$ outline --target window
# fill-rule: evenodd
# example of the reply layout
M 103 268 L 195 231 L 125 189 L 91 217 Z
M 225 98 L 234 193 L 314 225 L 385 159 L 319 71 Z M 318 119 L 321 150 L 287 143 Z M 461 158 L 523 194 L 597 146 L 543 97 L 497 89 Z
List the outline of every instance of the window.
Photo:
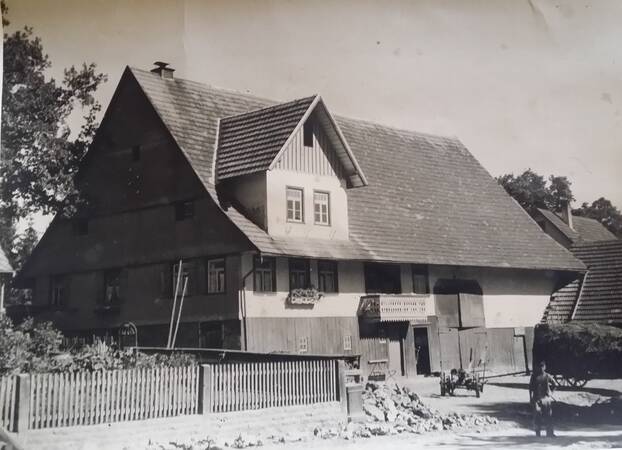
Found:
M 73 220 L 72 226 L 74 235 L 87 235 L 89 230 L 89 226 L 88 219 L 84 218 L 78 218 Z
M 351 351 L 352 349 L 352 340 L 351 335 L 345 335 L 343 341 L 343 347 L 344 351 Z
M 58 276 L 54 276 L 51 282 L 50 305 L 57 307 L 61 307 L 65 305 L 67 301 L 68 297 L 68 289 L 69 285 L 67 276 L 62 275 Z
M 192 289 L 192 276 L 191 278 L 192 263 L 182 262 L 182 269 L 179 286 L 177 292 L 178 297 L 180 298 L 183 292 L 183 288 L 185 283 L 187 283 L 186 292 L 186 296 L 191 295 Z M 175 290 L 177 283 L 179 272 L 179 263 L 174 263 L 172 269 L 172 289 L 170 293 L 172 298 L 175 294 Z
M 307 353 L 308 351 L 308 338 L 306 337 L 300 337 L 299 340 L 298 345 L 298 349 L 299 353 Z
M 303 129 L 303 143 L 305 147 L 313 147 L 313 124 L 312 120 L 308 119 L 304 124 Z
M 290 291 L 294 289 L 303 289 L 308 288 L 310 283 L 309 268 L 309 261 L 304 259 L 290 259 L 289 262 L 290 287 Z
M 398 294 L 402 292 L 401 287 L 401 275 L 400 266 L 396 264 L 370 263 L 365 263 L 364 270 L 366 292 L 370 294 Z
M 120 302 L 121 298 L 120 286 L 121 282 L 121 269 L 115 269 L 113 270 L 109 270 L 104 272 L 104 303 L 109 305 L 112 304 L 116 304 Z
M 413 292 L 417 294 L 429 294 L 428 267 L 425 265 L 413 265 L 412 268 Z
M 268 257 L 261 258 L 256 256 L 254 260 L 254 291 L 261 292 L 272 292 L 276 291 L 275 264 L 275 259 Z
M 292 222 L 303 222 L 303 190 L 299 188 L 289 188 L 288 186 L 286 195 L 287 199 L 287 221 Z
M 208 293 L 225 293 L 225 259 L 214 259 L 212 260 L 208 260 L 207 265 L 207 270 L 208 278 L 207 282 L 208 286 Z
M 338 292 L 338 272 L 337 268 L 338 266 L 336 261 L 318 261 L 318 288 L 321 292 L 328 293 L 333 293 Z
M 175 217 L 176 221 L 182 221 L 194 217 L 194 201 L 182 201 L 184 202 L 179 202 L 175 204 Z
M 315 224 L 324 225 L 330 225 L 330 214 L 329 210 L 330 206 L 330 197 L 329 193 L 325 192 L 314 191 L 314 214 Z
M 139 145 L 136 145 L 132 147 L 132 161 L 135 162 L 139 161 L 141 156 L 141 149 Z

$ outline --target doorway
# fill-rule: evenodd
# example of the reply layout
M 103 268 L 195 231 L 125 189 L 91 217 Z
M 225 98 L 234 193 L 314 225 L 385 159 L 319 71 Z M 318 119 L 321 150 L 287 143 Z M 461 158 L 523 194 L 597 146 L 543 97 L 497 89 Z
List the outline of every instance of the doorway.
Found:
M 430 356 L 429 352 L 428 329 L 427 327 L 413 327 L 416 362 L 416 373 L 419 375 L 427 375 L 431 374 Z

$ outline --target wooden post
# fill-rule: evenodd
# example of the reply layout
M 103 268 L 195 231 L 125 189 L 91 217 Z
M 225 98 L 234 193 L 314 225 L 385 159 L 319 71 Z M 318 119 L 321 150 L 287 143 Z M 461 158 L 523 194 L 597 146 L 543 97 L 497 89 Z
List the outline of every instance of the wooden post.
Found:
M 347 403 L 346 380 L 346 366 L 344 360 L 338 360 L 337 363 L 337 368 L 338 390 L 338 400 L 339 398 L 342 413 L 347 414 Z
M 28 430 L 29 426 L 30 412 L 30 394 L 31 382 L 30 375 L 26 374 L 20 374 L 16 376 L 16 384 L 15 388 L 16 392 L 15 403 L 15 410 L 14 432 L 22 432 Z
M 212 393 L 213 373 L 213 367 L 210 365 L 201 365 L 200 369 L 199 388 L 199 410 L 200 414 L 208 414 L 212 413 L 212 401 L 211 397 Z

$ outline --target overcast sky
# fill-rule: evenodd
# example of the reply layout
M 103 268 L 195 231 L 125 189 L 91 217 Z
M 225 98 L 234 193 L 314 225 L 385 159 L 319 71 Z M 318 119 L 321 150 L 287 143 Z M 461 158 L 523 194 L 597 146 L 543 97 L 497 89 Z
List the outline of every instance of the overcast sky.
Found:
M 106 107 L 125 65 L 148 69 L 156 59 L 173 63 L 177 76 L 283 101 L 319 92 L 333 112 L 412 130 L 458 136 L 493 176 L 531 168 L 542 174 L 568 175 L 578 203 L 605 196 L 622 208 L 622 1 L 393 1 L 257 1 L 7 0 L 12 30 L 27 24 L 40 36 L 58 74 L 64 66 L 94 61 L 110 78 L 97 94 Z

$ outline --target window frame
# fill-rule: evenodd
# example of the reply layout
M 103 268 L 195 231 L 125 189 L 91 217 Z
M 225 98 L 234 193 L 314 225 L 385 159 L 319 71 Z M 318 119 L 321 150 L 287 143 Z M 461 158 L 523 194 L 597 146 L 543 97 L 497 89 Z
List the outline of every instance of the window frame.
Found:
M 298 353 L 303 354 L 308 353 L 309 347 L 309 340 L 308 336 L 302 336 L 298 338 Z
M 68 299 L 69 291 L 69 280 L 68 275 L 63 274 L 59 275 L 55 275 L 51 277 L 50 287 L 49 306 L 57 309 L 61 309 L 65 307 Z M 62 288 L 61 292 L 60 301 L 56 295 L 58 288 Z
M 183 279 L 185 276 L 188 280 L 186 293 L 184 297 L 189 297 L 193 295 L 194 282 L 192 278 L 193 273 L 192 272 L 193 267 L 192 266 L 195 262 L 182 261 L 182 277 L 178 292 L 177 293 L 178 297 L 181 298 L 183 291 L 183 287 L 184 283 Z M 177 279 L 177 275 L 179 264 L 179 262 L 173 262 L 171 268 L 172 282 L 170 295 L 172 299 L 175 294 L 175 288 Z
M 227 272 L 226 267 L 226 260 L 225 256 L 220 258 L 210 258 L 206 259 L 206 291 L 208 295 L 222 294 L 226 293 L 227 288 L 226 275 Z M 217 262 L 222 262 L 222 286 L 220 286 L 220 290 L 211 290 L 210 277 L 210 265 Z
M 290 223 L 305 223 L 304 198 L 304 188 L 300 187 L 292 186 L 286 186 L 286 221 Z M 289 200 L 288 195 L 290 190 L 300 192 L 300 220 L 296 220 L 294 217 L 290 219 L 289 214 L 289 204 L 288 206 Z M 295 218 L 295 208 L 291 211 L 293 211 L 293 215 Z
M 175 215 L 175 221 L 180 222 L 195 218 L 195 204 L 194 200 L 185 200 L 179 201 L 174 203 Z
M 330 192 L 321 190 L 313 190 L 313 206 L 314 224 L 324 226 L 331 226 L 331 205 Z M 315 210 L 316 204 L 320 204 L 320 210 L 319 214 L 321 220 L 322 216 L 321 206 L 325 205 L 322 203 L 316 202 L 316 194 L 326 195 L 326 216 L 327 220 L 326 222 L 318 221 L 316 217 L 316 212 Z
M 303 258 L 288 258 L 288 268 L 289 290 L 290 292 L 295 289 L 306 289 L 311 286 L 310 273 L 310 263 L 309 259 Z M 296 269 L 296 271 L 304 274 L 305 280 L 304 286 L 298 286 L 296 287 L 292 286 L 292 273 L 293 275 L 292 267 L 293 263 L 297 263 L 300 262 L 304 263 L 304 273 L 300 270 Z
M 339 293 L 339 284 L 338 279 L 339 277 L 338 262 L 333 260 L 318 260 L 317 263 L 318 285 L 318 290 L 323 293 L 328 294 L 332 294 Z M 332 272 L 333 277 L 334 281 L 334 290 L 328 291 L 322 289 L 322 273 L 327 273 L 330 271 L 320 267 L 323 265 L 328 265 L 332 266 L 330 272 Z
M 428 265 L 422 264 L 412 264 L 411 267 L 412 291 L 416 294 L 430 294 L 429 268 Z M 425 292 L 417 292 L 416 289 L 415 277 L 418 276 L 425 276 Z
M 122 302 L 121 283 L 122 283 L 123 269 L 117 268 L 109 269 L 104 271 L 103 287 L 104 291 L 103 304 L 106 305 L 117 305 Z M 108 301 L 108 290 L 110 277 L 113 273 L 116 274 L 117 284 L 116 288 L 117 294 L 116 300 Z
M 261 258 L 256 254 L 253 259 L 253 291 L 261 293 L 272 293 L 276 292 L 276 257 L 265 257 Z M 258 272 L 265 274 L 268 270 L 264 268 L 258 267 L 258 263 L 261 264 L 265 264 L 266 262 L 270 262 L 271 276 L 271 290 L 267 290 L 263 289 L 259 290 L 257 284 L 257 276 Z M 262 274 L 262 285 L 264 279 Z

